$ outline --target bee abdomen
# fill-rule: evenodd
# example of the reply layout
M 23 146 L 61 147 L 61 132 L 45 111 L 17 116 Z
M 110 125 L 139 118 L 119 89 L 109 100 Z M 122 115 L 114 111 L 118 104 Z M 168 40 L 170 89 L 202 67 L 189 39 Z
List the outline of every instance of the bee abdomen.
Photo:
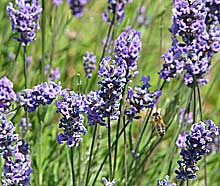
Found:
M 158 133 L 161 137 L 164 135 L 165 135 L 165 127 L 160 125 L 158 125 L 157 124 L 156 129 Z

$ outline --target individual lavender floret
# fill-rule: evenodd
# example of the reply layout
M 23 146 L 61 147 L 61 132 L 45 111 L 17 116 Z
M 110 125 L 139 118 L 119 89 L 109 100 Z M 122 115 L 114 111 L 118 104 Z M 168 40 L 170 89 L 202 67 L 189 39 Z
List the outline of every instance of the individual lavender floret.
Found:
M 17 143 L 17 152 L 14 154 L 10 156 L 6 156 L 4 157 L 5 161 L 3 175 L 2 184 L 3 186 L 14 185 L 18 185 L 29 186 L 30 184 L 30 175 L 32 171 L 31 166 L 31 161 L 30 156 L 29 145 L 24 142 L 26 141 L 22 140 L 19 140 Z
M 108 6 L 106 10 L 102 15 L 104 21 L 110 24 L 113 24 L 116 19 L 118 21 L 121 22 L 124 20 L 125 15 L 124 10 L 126 3 L 128 3 L 128 1 L 126 0 L 108 0 Z
M 51 104 L 54 99 L 59 95 L 62 89 L 62 88 L 60 85 L 53 82 L 45 82 L 36 86 L 31 89 L 27 89 L 23 91 L 23 92 L 19 94 L 19 100 L 26 111 L 30 112 L 34 112 L 37 108 L 40 105 L 44 105 Z
M 164 179 L 165 180 L 160 181 L 159 179 L 157 182 L 157 186 L 176 186 L 176 184 L 174 183 L 170 183 L 169 181 L 169 177 L 167 174 Z
M 71 10 L 73 15 L 77 17 L 81 17 L 83 13 L 84 6 L 90 1 L 88 0 L 68 0 L 70 7 Z
M 176 146 L 181 149 L 184 148 L 186 148 L 186 143 L 185 145 L 186 137 L 187 136 L 189 135 L 189 131 L 185 131 L 180 134 L 179 135 L 176 141 Z
M 181 149 L 180 155 L 181 155 L 183 160 L 178 160 L 179 168 L 174 172 L 177 174 L 176 178 L 185 181 L 188 179 L 196 179 L 196 173 L 199 169 L 196 164 L 201 159 L 203 155 L 205 155 L 209 152 L 208 147 L 207 149 L 209 143 L 212 143 L 215 136 L 219 135 L 218 131 L 218 127 L 210 120 L 193 124 L 191 130 L 191 134 L 187 135 L 186 138 L 186 142 L 185 140 L 186 147 Z
M 0 113 L 2 113 L 8 111 L 12 101 L 16 101 L 17 98 L 15 93 L 13 89 L 13 83 L 5 76 L 0 79 Z
M 60 79 L 60 69 L 61 68 L 57 67 L 54 69 L 50 68 L 50 66 L 48 63 L 45 67 L 44 72 L 45 75 L 47 75 L 48 81 L 55 81 L 59 79 Z
M 22 135 L 25 135 L 27 132 L 32 126 L 32 124 L 28 122 L 28 124 L 26 118 L 21 118 L 20 123 L 19 127 L 20 125 L 20 131 Z
M 109 181 L 104 177 L 102 177 L 102 181 L 104 185 L 105 186 L 115 186 L 116 180 L 116 179 L 111 180 L 113 181 Z
M 137 74 L 137 59 L 139 56 L 139 52 L 141 49 L 142 44 L 141 43 L 141 33 L 129 27 L 127 27 L 124 32 L 122 32 L 119 36 L 116 41 L 116 44 L 114 54 L 116 61 L 119 62 L 123 60 L 126 62 L 127 66 L 127 78 L 129 79 Z
M 83 124 L 84 122 L 84 118 L 82 114 L 83 113 L 85 112 L 84 97 L 83 95 L 80 95 L 74 92 L 70 92 L 65 90 L 62 93 L 62 99 L 56 102 L 57 110 L 57 112 L 62 114 L 62 118 L 60 120 L 59 124 L 59 128 L 63 128 L 63 132 L 60 132 L 57 137 L 57 142 L 60 144 L 66 142 L 67 146 L 69 147 L 73 147 L 77 146 L 82 139 L 82 135 L 86 133 L 87 131 Z
M 149 85 L 150 77 L 148 76 L 143 76 L 142 79 L 143 86 L 138 86 L 133 89 L 134 88 L 129 87 L 128 92 L 127 98 L 126 99 L 130 106 L 129 107 L 126 111 L 126 115 L 128 116 L 129 120 L 136 119 L 140 118 L 139 117 L 137 114 L 141 111 L 142 111 L 148 108 L 153 108 L 161 95 L 162 92 L 159 90 L 152 92 L 149 91 L 150 83 Z
M 1 155 L 5 156 L 10 155 L 16 152 L 16 145 L 15 145 L 18 140 L 18 136 L 19 135 L 15 134 L 15 128 L 12 122 L 7 120 L 5 115 L 0 115 L 0 155 Z
M 7 7 L 7 9 L 8 15 L 11 21 L 12 27 L 12 31 L 16 32 L 21 35 L 17 37 L 14 38 L 23 44 L 25 46 L 36 39 L 36 30 L 40 30 L 39 22 L 40 14 L 42 10 L 38 3 L 38 0 L 31 0 L 33 1 L 27 0 L 16 0 L 15 6 L 11 1 Z
M 86 76 L 87 79 L 88 77 L 88 79 L 92 77 L 92 71 L 96 69 L 96 56 L 91 52 L 86 52 L 85 56 L 83 56 L 83 65 Z
M 138 9 L 137 22 L 139 25 L 140 26 L 144 25 L 144 26 L 148 25 L 149 21 L 149 19 L 147 15 L 146 14 L 146 8 L 147 7 L 143 6 L 142 7 Z
M 59 6 L 62 2 L 62 0 L 53 0 L 53 4 L 57 6 Z

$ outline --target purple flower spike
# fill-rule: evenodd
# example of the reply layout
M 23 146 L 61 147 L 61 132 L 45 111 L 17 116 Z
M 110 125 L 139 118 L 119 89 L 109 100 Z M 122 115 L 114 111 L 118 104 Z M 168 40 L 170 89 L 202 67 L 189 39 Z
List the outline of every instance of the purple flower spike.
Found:
M 121 63 L 121 61 L 126 61 L 122 63 L 126 63 L 127 73 L 127 79 L 129 79 L 133 77 L 137 74 L 137 60 L 139 56 L 139 51 L 140 51 L 142 46 L 141 39 L 141 33 L 128 27 L 127 27 L 124 32 L 121 33 L 117 39 L 114 53 L 115 58 L 118 63 Z
M 108 0 L 108 6 L 105 12 L 102 14 L 103 20 L 109 24 L 112 24 L 114 16 L 117 21 L 122 22 L 124 20 L 125 14 L 124 10 L 125 6 L 128 2 L 127 0 Z
M 181 0 L 173 1 L 174 8 L 173 11 L 173 24 L 171 29 L 170 29 L 173 35 L 173 41 L 172 46 L 162 57 L 164 60 L 163 68 L 159 73 L 160 77 L 168 81 L 172 78 L 176 78 L 178 74 L 179 75 L 183 75 L 185 84 L 190 87 L 192 87 L 194 83 L 203 85 L 208 82 L 205 76 L 209 72 L 212 58 L 214 53 L 218 52 L 220 48 L 220 42 L 219 11 L 220 5 L 213 1 L 207 1 L 201 0 L 195 1 Z
M 217 126 L 210 120 L 193 124 L 191 129 L 191 133 L 186 134 L 185 140 L 185 144 L 181 150 L 180 155 L 181 155 L 183 160 L 178 160 L 179 168 L 174 172 L 177 174 L 176 178 L 185 181 L 188 179 L 196 179 L 196 173 L 199 169 L 196 164 L 201 158 L 209 152 L 208 148 L 208 144 L 213 143 L 214 138 L 219 135 L 219 130 Z
M 91 52 L 86 52 L 85 56 L 83 56 L 83 65 L 86 76 L 87 79 L 88 77 L 88 79 L 92 77 L 92 71 L 96 69 L 96 56 Z
M 19 37 L 15 37 L 15 39 L 22 43 L 22 45 L 26 46 L 27 45 L 35 40 L 36 40 L 36 30 L 40 30 L 39 22 L 40 14 L 42 10 L 38 3 L 38 0 L 29 1 L 23 0 L 16 0 L 16 2 L 14 6 L 11 2 L 7 7 L 8 16 L 11 21 L 12 27 L 12 31 L 19 33 L 20 35 Z
M 85 97 L 82 95 L 77 94 L 73 92 L 70 92 L 66 90 L 64 90 L 61 95 L 62 99 L 58 101 L 57 102 L 56 107 L 57 105 L 57 113 L 61 113 L 62 114 L 62 118 L 60 120 L 59 124 L 59 128 L 63 128 L 63 132 L 60 132 L 57 137 L 57 142 L 60 144 L 66 143 L 68 147 L 73 147 L 77 146 L 82 139 L 82 135 L 86 133 L 87 131 L 83 124 L 84 120 L 83 113 L 85 113 Z
M 77 17 L 81 17 L 83 14 L 83 9 L 85 5 L 90 1 L 88 0 L 68 0 L 70 7 L 71 10 L 73 15 Z
M 3 170 L 1 182 L 3 186 L 14 185 L 20 185 L 29 186 L 30 184 L 30 175 L 32 171 L 31 166 L 31 161 L 30 156 L 29 145 L 23 140 L 18 138 L 20 137 L 15 133 L 15 129 L 14 125 L 11 121 L 7 121 L 6 117 L 2 115 L 0 117 L 0 155 L 2 155 L 5 161 L 4 166 L 4 170 Z
M 48 82 L 50 83 L 45 82 L 41 84 L 34 87 L 32 88 L 34 89 L 27 89 L 18 95 L 20 101 L 25 110 L 26 111 L 30 112 L 34 112 L 37 108 L 40 105 L 44 105 L 51 104 L 54 99 L 61 93 L 62 88 L 60 85 L 53 82 Z

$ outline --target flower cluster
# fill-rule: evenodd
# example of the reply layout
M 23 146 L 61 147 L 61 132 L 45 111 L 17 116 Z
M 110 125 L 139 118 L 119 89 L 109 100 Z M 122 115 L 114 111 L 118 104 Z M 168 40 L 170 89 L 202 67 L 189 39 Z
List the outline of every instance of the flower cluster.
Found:
M 16 95 L 13 89 L 13 83 L 5 76 L 0 79 L 0 113 L 2 113 L 8 111 L 12 101 L 16 101 Z
M 53 82 L 48 82 L 50 83 L 45 82 L 36 86 L 31 89 L 27 89 L 18 95 L 20 101 L 25 110 L 26 111 L 30 112 L 34 112 L 40 104 L 41 105 L 51 104 L 54 99 L 59 95 L 62 89 L 62 88 L 60 85 Z
M 155 105 L 162 92 L 159 90 L 157 90 L 153 92 L 149 92 L 150 83 L 149 85 L 150 78 L 149 76 L 147 77 L 143 76 L 142 80 L 143 84 L 142 86 L 138 86 L 133 89 L 134 88 L 129 87 L 128 92 L 127 98 L 126 99 L 129 105 L 130 105 L 128 109 L 126 111 L 126 115 L 128 116 L 129 120 L 136 119 L 137 119 L 140 117 L 136 115 L 140 112 L 148 108 L 153 108 Z
M 176 186 L 176 184 L 174 183 L 170 183 L 169 181 L 169 177 L 167 174 L 164 179 L 165 180 L 160 181 L 159 179 L 157 182 L 157 186 Z
M 14 38 L 23 44 L 25 46 L 36 39 L 36 35 L 35 31 L 40 29 L 39 24 L 39 20 L 40 14 L 42 10 L 38 3 L 38 0 L 26 1 L 28 0 L 16 0 L 16 5 L 14 6 L 11 2 L 7 7 L 7 9 L 8 15 L 11 21 L 12 27 L 12 31 L 16 31 L 21 35 L 18 37 Z
M 92 71 L 96 69 L 96 56 L 91 52 L 86 52 L 85 56 L 83 56 L 83 65 L 86 76 L 86 78 L 91 78 L 92 76 Z
M 103 20 L 110 24 L 113 24 L 114 22 L 114 20 L 116 20 L 120 22 L 122 22 L 124 20 L 125 14 L 124 9 L 127 2 L 128 4 L 128 1 L 126 0 L 108 0 L 108 6 L 106 10 L 102 15 L 103 16 Z
M 208 149 L 207 147 L 209 143 L 212 143 L 215 136 L 219 135 L 218 131 L 218 127 L 216 127 L 214 123 L 210 120 L 193 124 L 191 129 L 191 133 L 186 136 L 185 146 L 186 147 L 181 149 L 180 155 L 181 155 L 183 160 L 178 160 L 179 168 L 174 172 L 177 174 L 176 178 L 185 181 L 188 179 L 196 179 L 196 173 L 199 169 L 196 164 L 202 157 L 204 155 L 208 153 Z
M 147 7 L 143 6 L 142 7 L 138 9 L 137 23 L 139 24 L 139 26 L 145 25 L 144 26 L 148 25 L 149 21 L 149 18 L 146 13 L 146 8 Z
M 126 64 L 122 61 L 120 64 L 113 60 L 111 60 L 111 57 L 107 56 L 108 57 L 104 57 L 100 64 L 98 75 L 103 79 L 99 82 L 99 86 L 100 86 L 99 90 L 95 92 L 91 92 L 87 97 L 87 105 L 86 109 L 88 116 L 88 120 L 90 125 L 96 125 L 94 124 L 98 123 L 101 125 L 107 125 L 105 119 L 109 117 L 112 120 L 117 120 L 120 114 L 119 108 L 120 102 L 122 98 L 122 93 L 125 85 L 126 79 L 125 77 L 126 73 L 125 66 Z
M 71 92 L 67 90 L 64 90 L 61 94 L 62 99 L 57 101 L 56 100 L 57 112 L 62 114 L 62 118 L 60 120 L 59 124 L 59 128 L 61 128 L 65 131 L 59 133 L 57 137 L 57 141 L 60 145 L 61 144 L 65 142 L 69 146 L 67 147 L 72 147 L 77 146 L 80 141 L 82 140 L 81 135 L 86 133 L 87 131 L 83 124 L 84 120 L 82 113 L 84 113 L 85 107 L 84 103 L 86 98 L 82 95 L 76 94 L 75 92 Z
M 26 185 L 28 186 L 30 183 L 30 175 L 32 171 L 31 166 L 31 161 L 30 156 L 29 145 L 25 143 L 25 141 L 19 138 L 17 134 L 15 134 L 15 128 L 12 122 L 11 121 L 7 121 L 5 116 L 0 116 L 0 154 L 2 154 L 5 161 L 4 166 L 3 177 L 1 181 L 3 186 L 12 185 Z
M 45 76 L 46 74 L 48 78 L 48 81 L 55 81 L 59 79 L 60 79 L 60 69 L 61 68 L 57 67 L 54 69 L 51 68 L 49 64 L 48 63 L 45 67 L 44 72 Z
M 86 4 L 87 4 L 89 0 L 68 0 L 70 7 L 71 10 L 73 15 L 77 17 L 81 17 L 83 13 L 83 9 Z
M 211 27 L 209 28 L 206 23 L 207 15 L 207 9 L 205 1 L 201 0 L 195 1 L 180 0 L 174 1 L 173 18 L 173 24 L 171 29 L 173 36 L 172 46 L 169 51 L 165 53 L 162 57 L 165 62 L 161 71 L 160 72 L 160 77 L 168 81 L 171 78 L 175 78 L 179 74 L 184 74 L 184 81 L 186 85 L 191 87 L 195 83 L 201 84 L 205 84 L 208 82 L 205 78 L 206 73 L 210 70 L 210 62 L 212 58 L 213 52 L 219 50 L 219 41 L 220 37 L 218 29 L 215 28 L 213 32 Z M 212 42 L 212 38 L 212 34 L 215 41 L 216 42 Z M 214 46 L 210 46 L 214 44 L 216 48 L 213 51 Z
M 117 62 L 124 60 L 126 63 L 127 67 L 127 79 L 129 79 L 137 74 L 137 59 L 139 56 L 139 52 L 141 49 L 142 44 L 141 43 L 141 33 L 129 27 L 127 27 L 125 31 L 120 34 L 116 41 L 116 44 L 114 54 L 115 58 Z
M 122 61 L 120 64 L 113 60 L 108 56 L 101 61 L 98 74 L 102 79 L 99 83 L 100 87 L 99 91 L 99 95 L 102 99 L 104 103 L 102 107 L 104 113 L 104 117 L 110 117 L 111 120 L 117 120 L 119 115 L 120 115 L 119 108 L 119 102 L 122 98 L 122 94 L 126 81 L 126 77 L 125 79 L 126 74 L 126 70 L 125 68 L 126 64 Z

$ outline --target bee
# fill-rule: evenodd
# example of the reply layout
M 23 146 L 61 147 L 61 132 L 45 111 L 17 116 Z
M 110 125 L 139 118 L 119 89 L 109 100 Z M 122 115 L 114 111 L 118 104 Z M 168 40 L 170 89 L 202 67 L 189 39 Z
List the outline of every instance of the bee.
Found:
M 165 125 L 163 121 L 162 117 L 158 111 L 157 111 L 153 113 L 152 116 L 152 122 L 154 125 L 156 132 L 157 130 L 158 135 L 162 137 L 163 136 L 165 135 Z

